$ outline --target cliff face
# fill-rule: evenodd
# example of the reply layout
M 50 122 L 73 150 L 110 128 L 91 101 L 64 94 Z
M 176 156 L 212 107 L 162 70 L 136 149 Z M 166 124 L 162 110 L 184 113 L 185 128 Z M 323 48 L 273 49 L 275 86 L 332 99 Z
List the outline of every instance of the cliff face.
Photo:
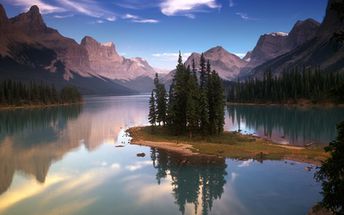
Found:
M 301 66 L 309 67 L 310 68 L 319 66 L 322 69 L 329 72 L 339 71 L 340 72 L 344 71 L 344 44 L 338 41 L 334 37 L 335 32 L 344 31 L 344 22 L 341 21 L 337 12 L 332 5 L 342 1 L 338 0 L 329 0 L 324 20 L 318 28 L 314 25 L 314 29 L 318 29 L 314 37 L 306 42 L 287 53 L 269 61 L 257 67 L 252 70 L 251 76 L 261 77 L 264 72 L 268 69 L 270 69 L 277 75 L 285 69 Z
M 312 19 L 308 19 L 303 21 L 298 21 L 293 27 L 290 33 L 277 32 L 263 35 L 260 37 L 255 48 L 253 50 L 250 55 L 250 59 L 249 63 L 246 67 L 253 68 L 259 65 L 284 54 L 307 42 L 315 37 L 320 25 L 318 22 Z

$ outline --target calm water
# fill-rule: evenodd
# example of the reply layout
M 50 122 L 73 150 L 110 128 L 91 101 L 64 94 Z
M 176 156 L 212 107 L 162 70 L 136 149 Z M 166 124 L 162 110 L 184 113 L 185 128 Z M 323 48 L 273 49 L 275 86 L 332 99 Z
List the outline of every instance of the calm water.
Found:
M 0 214 L 114 214 L 119 215 L 186 214 L 306 214 L 309 208 L 321 199 L 319 184 L 313 181 L 314 170 L 309 172 L 304 170 L 307 164 L 279 161 L 265 161 L 261 163 L 252 160 L 240 161 L 219 159 L 209 164 L 201 164 L 192 160 L 186 165 L 182 165 L 183 158 L 157 150 L 128 144 L 129 139 L 123 131 L 130 126 L 147 124 L 147 96 L 133 96 L 131 97 L 115 97 L 89 98 L 83 107 L 76 106 L 45 109 L 8 111 L 0 111 Z M 338 109 L 321 109 L 301 110 L 281 108 L 243 107 L 237 106 L 228 108 L 226 115 L 226 129 L 237 130 L 239 125 L 242 131 L 273 136 L 285 135 L 283 140 L 292 142 L 309 141 L 327 141 L 335 135 L 335 124 L 344 113 Z M 147 156 L 140 158 L 135 155 L 143 151 Z M 126 147 L 114 147 L 123 143 Z

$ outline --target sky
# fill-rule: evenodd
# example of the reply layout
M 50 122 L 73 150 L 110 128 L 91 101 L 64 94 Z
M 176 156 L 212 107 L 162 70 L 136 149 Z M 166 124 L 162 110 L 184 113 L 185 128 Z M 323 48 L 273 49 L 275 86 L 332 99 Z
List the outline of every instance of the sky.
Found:
M 141 57 L 145 59 L 154 67 L 169 70 L 175 68 L 178 52 L 181 51 L 185 60 L 193 52 L 203 52 L 215 46 L 221 46 L 230 52 L 242 57 L 255 46 L 260 35 L 272 32 L 289 32 L 296 21 L 311 18 L 321 22 L 325 14 L 327 0 L 0 0 L 0 3 L 4 5 L 8 16 L 12 17 L 29 9 L 31 5 L 38 5 L 47 25 L 58 30 L 62 35 L 75 39 L 78 43 L 86 35 L 91 36 L 100 42 L 114 42 L 118 53 L 128 58 L 135 57 Z

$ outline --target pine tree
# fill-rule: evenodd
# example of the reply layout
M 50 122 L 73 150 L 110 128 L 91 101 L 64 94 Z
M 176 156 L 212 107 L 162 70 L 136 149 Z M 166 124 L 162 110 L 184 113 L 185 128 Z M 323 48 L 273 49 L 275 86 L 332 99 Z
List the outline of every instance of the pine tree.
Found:
M 225 99 L 224 90 L 221 78 L 219 76 L 214 69 L 211 76 L 212 76 L 213 81 L 213 86 L 212 91 L 213 89 L 214 102 L 213 107 L 215 120 L 215 134 L 219 134 L 223 133 L 223 128 L 225 123 L 224 118 Z
M 151 94 L 151 96 L 149 102 L 149 113 L 148 117 L 149 123 L 153 126 L 155 126 L 157 120 L 156 111 L 156 105 L 154 93 L 154 89 Z
M 208 101 L 207 82 L 207 78 L 205 62 L 204 54 L 202 53 L 200 61 L 200 98 L 199 102 L 200 112 L 199 111 L 200 117 L 200 129 L 202 134 L 205 135 L 207 134 L 207 130 L 209 129 L 209 106 Z
M 191 75 L 190 67 L 187 68 L 187 73 L 189 73 L 189 78 L 187 82 L 187 88 L 188 94 L 187 92 L 186 112 L 187 124 L 189 132 L 189 137 L 192 137 L 194 132 L 198 129 L 199 121 L 199 110 L 198 106 L 199 96 L 198 90 L 199 91 L 197 82 L 197 78 L 194 72 Z M 192 70 L 195 71 L 195 68 Z
M 156 111 L 157 119 L 156 119 L 160 126 L 161 122 L 162 122 L 164 126 L 166 123 L 166 112 L 167 106 L 166 96 L 167 98 L 166 92 L 165 85 L 159 82 L 158 74 L 157 73 L 154 80 L 155 88 L 155 93 L 156 99 L 155 97 L 156 103 Z

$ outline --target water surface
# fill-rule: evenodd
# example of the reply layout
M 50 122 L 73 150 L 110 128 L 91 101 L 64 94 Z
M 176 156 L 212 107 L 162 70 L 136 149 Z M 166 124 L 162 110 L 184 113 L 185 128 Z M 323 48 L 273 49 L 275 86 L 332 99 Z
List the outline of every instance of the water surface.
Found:
M 321 199 L 320 185 L 313 180 L 314 168 L 309 172 L 304 170 L 307 164 L 286 161 L 265 161 L 261 163 L 253 160 L 239 161 L 228 159 L 218 159 L 214 161 L 201 163 L 191 160 L 187 163 L 179 156 L 162 151 L 128 144 L 129 139 L 124 130 L 130 126 L 147 125 L 147 108 L 148 96 L 129 96 L 127 97 L 96 97 L 88 98 L 83 106 L 76 106 L 42 109 L 7 111 L 0 112 L 0 214 L 115 214 L 119 215 L 176 214 L 306 214 L 309 208 Z M 285 139 L 293 136 L 296 132 L 298 137 L 309 138 L 304 125 L 297 128 L 303 130 L 298 134 L 296 127 L 293 131 L 285 130 L 294 124 L 288 124 L 275 113 L 272 118 L 255 109 L 251 110 L 240 107 L 229 107 L 226 117 L 226 130 L 237 130 L 240 123 L 240 129 L 257 133 L 263 128 L 271 133 L 284 131 Z M 335 119 L 331 127 L 324 131 L 319 129 L 317 136 L 327 140 L 335 134 Z M 317 116 L 325 117 L 319 113 L 314 114 L 304 111 L 304 115 L 310 114 L 318 120 Z M 136 153 L 145 152 L 145 157 L 137 157 Z M 343 114 L 333 110 L 325 110 L 337 114 Z M 125 147 L 115 147 L 122 144 Z M 322 119 L 324 124 L 329 122 Z

